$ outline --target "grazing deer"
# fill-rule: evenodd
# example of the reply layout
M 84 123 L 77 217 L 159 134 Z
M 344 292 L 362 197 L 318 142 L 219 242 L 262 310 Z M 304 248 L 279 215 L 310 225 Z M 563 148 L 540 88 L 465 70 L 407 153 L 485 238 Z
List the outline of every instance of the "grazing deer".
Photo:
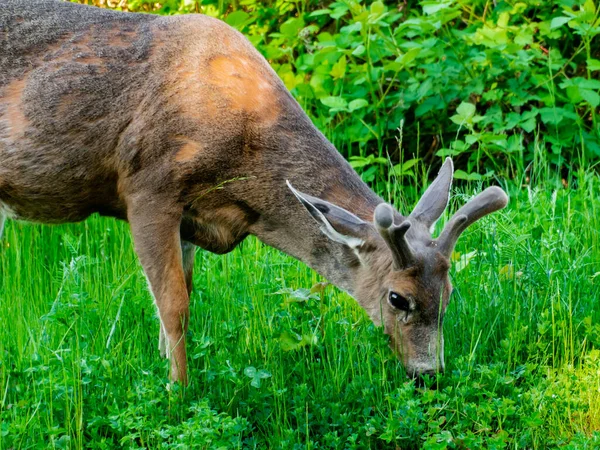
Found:
M 93 212 L 129 221 L 136 249 L 158 307 L 160 322 L 159 350 L 171 360 L 170 379 L 187 383 L 185 336 L 188 324 L 195 246 L 220 254 L 232 251 L 249 233 L 262 241 L 302 261 L 354 297 L 375 323 L 383 326 L 410 376 L 444 370 L 441 324 L 451 290 L 448 274 L 450 255 L 459 236 L 472 222 L 507 205 L 507 195 L 498 187 L 489 187 L 456 212 L 437 240 L 429 232 L 447 205 L 453 172 L 452 161 L 448 159 L 409 217 L 402 216 L 372 192 L 327 139 L 317 130 L 266 61 L 240 33 L 218 20 L 200 15 L 169 17 L 115 12 L 54 0 L 0 0 L 0 225 L 6 216 L 46 223 L 82 221 Z

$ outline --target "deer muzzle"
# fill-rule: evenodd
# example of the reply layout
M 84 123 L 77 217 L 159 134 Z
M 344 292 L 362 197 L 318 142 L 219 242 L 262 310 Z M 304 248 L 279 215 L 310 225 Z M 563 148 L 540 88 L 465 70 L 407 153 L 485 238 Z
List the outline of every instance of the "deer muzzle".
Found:
M 404 367 L 408 377 L 417 378 L 426 375 L 434 375 L 445 370 L 444 357 L 444 342 L 442 332 L 436 329 L 426 331 L 428 332 L 417 333 L 413 336 L 407 336 L 409 342 L 404 346 L 406 350 L 401 352 Z

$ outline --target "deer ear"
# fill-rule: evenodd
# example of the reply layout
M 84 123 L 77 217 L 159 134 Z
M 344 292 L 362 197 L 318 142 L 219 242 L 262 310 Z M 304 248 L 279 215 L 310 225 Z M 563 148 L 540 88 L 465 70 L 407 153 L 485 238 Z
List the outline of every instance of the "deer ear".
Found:
M 299 192 L 291 185 L 289 181 L 286 181 L 288 187 L 318 223 L 322 232 L 330 239 L 353 249 L 357 249 L 363 244 L 369 229 L 370 225 L 346 210 L 321 199 Z
M 423 195 L 409 217 L 425 225 L 429 229 L 440 218 L 448 203 L 453 174 L 453 164 L 451 158 L 446 158 L 436 178 Z

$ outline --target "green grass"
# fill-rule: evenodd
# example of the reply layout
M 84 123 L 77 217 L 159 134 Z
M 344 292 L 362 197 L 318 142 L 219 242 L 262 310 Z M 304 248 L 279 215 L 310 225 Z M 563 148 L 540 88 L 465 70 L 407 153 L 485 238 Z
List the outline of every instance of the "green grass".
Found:
M 471 227 L 460 240 L 451 273 L 455 291 L 444 322 L 447 373 L 428 383 L 438 389 L 416 389 L 392 354 L 380 329 L 375 328 L 352 299 L 331 286 L 306 301 L 296 289 L 309 288 L 322 280 L 303 265 L 251 238 L 226 257 L 197 253 L 189 345 L 191 387 L 167 389 L 167 362 L 159 357 L 157 346 L 159 323 L 125 223 L 95 217 L 81 224 L 51 227 L 9 221 L 0 248 L 0 387 L 1 449 L 52 448 L 423 448 L 598 448 L 600 442 L 600 180 L 592 173 L 576 174 L 566 189 L 547 172 L 537 174 L 536 187 L 507 186 L 512 197 L 508 208 Z M 456 189 L 450 207 L 452 211 L 479 187 L 474 185 Z

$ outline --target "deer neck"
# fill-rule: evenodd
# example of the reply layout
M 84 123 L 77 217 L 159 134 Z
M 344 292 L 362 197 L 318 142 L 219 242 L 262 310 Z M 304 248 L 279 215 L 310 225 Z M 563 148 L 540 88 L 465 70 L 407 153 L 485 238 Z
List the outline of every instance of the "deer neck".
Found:
M 327 238 L 321 231 L 317 223 L 297 200 L 287 187 L 285 181 L 289 180 L 295 187 L 303 192 L 328 201 L 349 211 L 365 221 L 371 222 L 375 207 L 382 201 L 362 180 L 333 146 L 311 123 L 298 134 L 285 132 L 286 141 L 269 153 L 269 172 L 274 171 L 279 175 L 269 183 L 268 190 L 269 205 L 251 229 L 251 233 L 267 244 L 277 248 L 303 262 L 334 284 L 352 295 L 355 290 L 356 273 L 359 269 L 356 258 L 351 249 Z

